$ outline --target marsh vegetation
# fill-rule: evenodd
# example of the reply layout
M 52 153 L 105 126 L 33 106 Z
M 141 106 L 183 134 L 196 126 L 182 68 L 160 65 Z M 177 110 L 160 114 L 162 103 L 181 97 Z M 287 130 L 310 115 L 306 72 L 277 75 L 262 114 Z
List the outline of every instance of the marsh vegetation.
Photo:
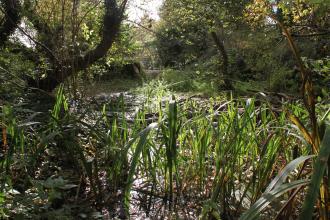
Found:
M 329 200 L 330 111 L 329 2 L 309 0 L 271 1 L 255 0 L 221 2 L 212 0 L 164 0 L 159 10 L 160 19 L 153 19 L 147 12 L 139 19 L 130 17 L 126 9 L 135 5 L 127 0 L 76 0 L 64 1 L 2 0 L 0 7 L 0 107 L 1 112 L 0 193 L 0 219 L 242 219 L 330 219 Z

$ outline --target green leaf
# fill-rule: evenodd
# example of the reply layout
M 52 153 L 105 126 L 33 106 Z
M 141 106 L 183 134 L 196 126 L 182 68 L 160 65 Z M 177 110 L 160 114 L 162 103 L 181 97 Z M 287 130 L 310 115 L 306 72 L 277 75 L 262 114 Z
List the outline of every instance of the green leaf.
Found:
M 129 205 L 129 200 L 131 187 L 133 182 L 133 177 L 138 163 L 138 159 L 146 143 L 147 139 L 148 136 L 151 130 L 156 128 L 158 127 L 158 123 L 152 123 L 146 128 L 142 131 L 127 144 L 126 149 L 129 149 L 135 141 L 136 140 L 139 138 L 139 141 L 137 145 L 134 153 L 132 159 L 127 180 L 127 183 L 125 191 L 125 205 L 127 209 Z
M 78 187 L 78 185 L 74 184 L 66 184 L 62 186 L 57 187 L 60 189 L 65 190 L 70 190 L 70 189 Z
M 312 155 L 308 156 L 302 156 L 292 161 L 282 170 L 279 173 L 271 182 L 261 197 L 256 201 L 254 205 L 251 206 L 249 210 L 248 210 L 241 216 L 240 220 L 248 220 L 257 218 L 265 207 L 275 199 L 283 194 L 288 191 L 295 188 L 308 184 L 311 180 L 299 180 L 289 183 L 283 184 L 283 183 L 291 172 L 299 166 L 298 165 L 314 156 Z
M 323 175 L 325 171 L 330 153 L 330 129 L 328 126 L 327 128 L 324 135 L 323 142 L 322 140 L 320 151 L 315 163 L 314 170 L 312 175 L 311 184 L 308 190 L 303 207 L 302 211 L 299 217 L 299 219 L 303 220 L 307 220 L 312 219 L 312 217 L 314 209 L 314 205 L 316 201 L 319 194 L 320 187 Z
M 292 161 L 282 170 L 279 173 L 271 182 L 268 186 L 265 191 L 265 193 L 267 193 L 274 189 L 278 188 L 280 185 L 284 183 L 287 177 L 293 170 L 297 168 L 297 166 L 308 159 L 312 158 L 315 155 L 310 155 L 308 156 L 302 156 Z
M 283 184 L 274 189 L 273 190 L 263 194 L 261 198 L 248 210 L 240 217 L 240 220 L 248 220 L 255 219 L 259 216 L 263 209 L 267 207 L 270 203 L 280 196 L 289 191 L 298 187 L 306 185 L 310 183 L 310 179 L 305 179 L 301 180 L 297 180 L 293 182 L 289 183 Z

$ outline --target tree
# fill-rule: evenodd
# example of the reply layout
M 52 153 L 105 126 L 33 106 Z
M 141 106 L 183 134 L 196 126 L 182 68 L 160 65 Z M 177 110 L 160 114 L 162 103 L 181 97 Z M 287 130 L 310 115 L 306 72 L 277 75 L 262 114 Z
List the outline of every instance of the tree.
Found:
M 34 52 L 39 62 L 47 63 L 47 69 L 43 74 L 28 78 L 28 85 L 47 91 L 51 91 L 58 85 L 63 82 L 69 77 L 78 73 L 79 71 L 84 70 L 106 55 L 113 44 L 120 30 L 120 26 L 124 16 L 127 0 L 119 2 L 116 0 L 104 0 L 103 3 L 94 1 L 84 0 L 63 1 L 62 4 L 55 2 L 46 0 L 41 2 L 37 1 L 25 0 L 22 6 L 18 0 L 6 0 L 4 5 L 6 18 L 10 21 L 12 25 L 9 32 L 5 29 L 3 36 L 8 36 L 12 34 L 19 22 L 20 15 L 26 19 L 24 23 L 36 32 L 35 36 L 28 36 L 33 40 L 36 45 Z M 83 39 L 82 34 L 83 28 L 82 24 L 88 23 L 92 23 L 95 32 L 99 32 L 96 39 L 99 42 L 93 42 L 93 44 Z M 90 14 L 97 9 L 96 17 L 100 19 L 93 23 L 93 18 L 89 21 L 84 20 L 90 16 Z
M 8 40 L 9 36 L 12 35 L 15 30 L 20 22 L 21 17 L 20 12 L 20 7 L 19 0 L 3 0 L 1 3 L 1 11 L 3 14 L 3 19 L 1 20 L 0 27 L 0 47 L 3 47 L 4 43 Z
M 212 0 L 186 0 L 182 1 L 172 0 L 166 0 L 161 11 L 161 19 L 158 32 L 160 32 L 158 43 L 158 50 L 165 66 L 180 67 L 186 66 L 195 62 L 198 62 L 206 56 L 218 56 L 215 52 L 217 48 L 221 58 L 220 60 L 221 66 L 220 71 L 217 71 L 220 75 L 219 79 L 223 80 L 226 88 L 232 89 L 231 80 L 230 57 L 227 51 L 229 48 L 232 52 L 232 45 L 230 37 L 231 33 L 243 30 L 246 26 L 243 17 L 245 5 L 251 1 L 248 0 L 223 2 Z M 165 41 L 163 36 L 168 37 Z
M 295 85 L 300 84 L 300 78 L 297 70 L 302 68 L 299 66 L 309 66 L 308 62 L 327 63 L 327 57 L 330 51 L 329 42 L 330 31 L 329 28 L 330 23 L 329 22 L 329 5 L 326 1 L 300 0 L 289 1 L 285 0 L 279 0 L 271 2 L 263 0 L 254 0 L 251 4 L 246 7 L 245 15 L 250 25 L 255 28 L 260 29 L 267 29 L 265 28 L 276 30 L 278 42 L 281 40 L 285 43 L 286 51 L 282 51 L 280 61 L 277 66 L 288 66 L 292 80 Z M 297 46 L 297 50 L 302 57 L 306 60 L 303 64 L 297 64 L 285 41 L 283 41 L 286 35 L 283 31 L 284 26 L 289 32 Z M 323 68 L 311 68 L 316 85 L 324 88 L 328 87 L 326 84 L 327 80 L 321 70 Z M 283 75 L 278 83 L 283 85 Z
M 88 51 L 82 56 L 78 54 L 73 54 L 72 58 L 67 59 L 59 61 L 58 63 L 56 59 L 53 63 L 53 69 L 51 74 L 48 74 L 46 78 L 42 79 L 38 82 L 38 87 L 42 89 L 49 90 L 53 89 L 60 83 L 70 76 L 80 71 L 85 69 L 98 60 L 106 55 L 108 51 L 111 47 L 115 40 L 115 38 L 119 32 L 121 22 L 123 18 L 123 14 L 127 1 L 128 0 L 123 1 L 119 7 L 116 0 L 104 0 L 104 13 L 101 31 L 102 32 L 100 42 L 92 49 Z M 77 7 L 77 3 L 74 7 Z

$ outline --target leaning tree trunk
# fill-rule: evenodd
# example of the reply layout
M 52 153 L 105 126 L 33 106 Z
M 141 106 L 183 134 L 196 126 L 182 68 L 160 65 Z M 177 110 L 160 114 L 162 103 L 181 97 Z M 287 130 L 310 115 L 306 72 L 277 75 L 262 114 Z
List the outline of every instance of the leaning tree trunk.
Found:
M 2 0 L 1 4 L 2 8 L 1 11 L 4 15 L 4 17 L 0 25 L 0 49 L 4 45 L 7 40 L 8 40 L 9 36 L 13 34 L 19 24 L 21 19 L 20 12 L 20 1 L 18 0 Z
M 229 65 L 228 56 L 225 48 L 223 42 L 216 33 L 217 32 L 212 31 L 211 34 L 214 41 L 222 57 L 222 70 L 224 77 L 223 79 L 225 83 L 225 88 L 230 90 L 234 88 L 233 87 L 231 81 L 229 80 L 228 67 Z
M 123 18 L 123 14 L 127 1 L 125 0 L 119 7 L 116 0 L 104 0 L 105 10 L 105 14 L 103 20 L 103 25 L 102 36 L 101 40 L 97 46 L 93 49 L 89 51 L 83 56 L 78 55 L 73 57 L 73 58 L 62 61 L 54 60 L 53 69 L 49 71 L 46 78 L 41 79 L 37 81 L 35 80 L 29 80 L 29 85 L 47 91 L 51 91 L 55 89 L 59 84 L 63 82 L 69 77 L 78 73 L 78 72 L 87 68 L 96 62 L 96 61 L 105 56 L 115 40 L 116 37 L 120 30 L 120 25 Z

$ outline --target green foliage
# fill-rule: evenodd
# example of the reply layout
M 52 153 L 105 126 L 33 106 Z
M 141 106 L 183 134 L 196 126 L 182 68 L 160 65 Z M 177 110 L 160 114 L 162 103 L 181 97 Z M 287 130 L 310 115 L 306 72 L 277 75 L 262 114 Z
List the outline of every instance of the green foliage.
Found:
M 89 97 L 80 99 L 80 93 L 67 94 L 69 89 L 62 85 L 57 89 L 54 101 L 40 102 L 41 94 L 31 97 L 23 79 L 27 76 L 43 79 L 54 70 L 52 56 L 43 50 L 43 44 L 27 49 L 15 39 L 0 51 L 1 152 L 0 157 L 0 217 L 27 218 L 96 218 L 92 213 L 107 208 L 109 213 L 121 212 L 120 207 L 124 207 L 128 218 L 131 206 L 138 206 L 137 195 L 142 197 L 141 202 L 150 217 L 160 216 L 152 207 L 156 202 L 164 213 L 173 212 L 179 217 L 183 213 L 185 218 L 217 219 L 238 218 L 243 213 L 242 219 L 253 219 L 264 215 L 275 216 L 279 207 L 287 201 L 286 211 L 293 219 L 301 204 L 306 193 L 293 194 L 292 190 L 310 183 L 309 162 L 311 147 L 318 149 L 318 140 L 324 136 L 320 151 L 313 168 L 311 185 L 307 194 L 302 215 L 310 216 L 319 194 L 326 195 L 327 190 L 322 183 L 328 159 L 329 129 L 326 130 L 329 117 L 329 77 L 330 61 L 328 55 L 328 39 L 316 32 L 328 27 L 327 2 L 310 0 L 280 1 L 276 13 L 268 1 L 264 1 L 166 0 L 161 10 L 161 21 L 153 22 L 146 15 L 142 24 L 156 26 L 156 40 L 149 34 L 145 45 L 143 32 L 135 31 L 135 27 L 125 23 L 107 56 L 74 79 L 75 83 L 87 83 Z M 50 31 L 33 36 L 51 50 L 62 61 L 73 56 L 83 56 L 87 51 L 96 47 L 101 40 L 103 5 L 90 1 L 63 1 L 61 7 L 56 3 L 46 0 L 33 5 L 36 18 L 48 24 Z M 272 14 L 292 31 L 300 51 L 306 68 L 311 71 L 319 102 L 314 116 L 314 96 L 309 96 L 304 100 L 305 107 L 298 101 L 292 100 L 284 107 L 263 100 L 274 100 L 260 92 L 262 98 L 224 98 L 215 95 L 224 77 L 228 77 L 237 89 L 235 96 L 241 92 L 244 96 L 252 90 L 269 90 L 278 92 L 297 93 L 301 86 L 300 73 L 281 33 L 271 20 L 264 19 Z M 139 86 L 138 82 L 123 80 L 111 80 L 109 84 L 91 86 L 92 79 L 102 80 L 101 76 L 111 71 L 118 73 L 118 69 L 137 60 L 147 61 L 147 67 L 159 66 L 154 52 L 159 52 L 159 58 L 165 68 L 157 80 L 146 82 L 130 94 L 108 95 L 109 91 L 120 90 Z M 221 59 L 209 34 L 211 31 L 218 32 L 228 57 L 228 76 L 221 76 Z M 173 95 L 171 91 L 202 93 L 215 96 L 209 99 L 199 96 Z M 35 108 L 51 104 L 53 109 L 42 112 L 32 110 L 26 103 Z M 170 211 L 161 207 L 161 200 L 169 203 Z M 103 99 L 94 98 L 101 90 L 106 92 Z M 309 95 L 313 88 L 306 86 L 304 92 Z M 81 2 L 75 13 L 74 2 Z M 32 30 L 32 24 L 27 21 L 26 28 Z M 185 214 L 193 212 L 192 217 Z M 318 115 L 324 116 L 318 121 Z
M 274 130 L 274 136 L 269 134 L 264 128 L 275 122 L 273 117 L 267 113 L 268 109 L 264 107 L 258 110 L 255 109 L 253 100 L 248 100 L 244 106 L 244 113 L 238 113 L 238 106 L 234 103 L 225 103 L 224 106 L 228 109 L 226 113 L 213 110 L 213 105 L 218 102 L 210 100 L 209 112 L 207 113 L 203 110 L 198 110 L 193 107 L 198 103 L 190 102 L 185 103 L 181 106 L 177 106 L 179 112 L 183 112 L 183 114 L 178 114 L 175 125 L 181 128 L 170 129 L 169 115 L 162 113 L 158 113 L 166 118 L 159 123 L 165 123 L 165 134 L 160 135 L 158 140 L 154 133 L 149 133 L 148 140 L 142 143 L 149 143 L 143 146 L 146 148 L 138 148 L 142 158 L 140 164 L 136 165 L 136 159 L 132 160 L 135 170 L 140 166 L 141 172 L 157 186 L 158 182 L 154 178 L 154 176 L 163 176 L 172 175 L 167 172 L 170 168 L 168 162 L 175 158 L 174 162 L 175 166 L 174 170 L 182 175 L 176 174 L 176 188 L 183 190 L 181 187 L 187 181 L 196 178 L 198 184 L 190 189 L 196 187 L 202 190 L 207 186 L 207 179 L 209 179 L 212 172 L 217 174 L 213 182 L 214 187 L 211 201 L 214 205 L 223 198 L 230 197 L 229 191 L 240 192 L 241 197 L 236 198 L 239 208 L 249 201 L 253 201 L 260 193 L 260 189 L 266 188 L 267 181 L 277 158 L 284 153 L 281 145 L 288 141 L 294 145 L 295 140 L 290 140 L 286 138 L 282 139 L 281 130 Z M 171 130 L 177 139 L 175 146 L 176 156 L 170 156 L 169 150 L 172 145 L 166 144 L 170 140 L 169 135 Z M 291 185 L 283 186 L 284 188 L 279 187 L 279 191 L 273 192 L 278 196 L 280 192 L 283 193 L 295 186 Z M 244 175 L 244 169 L 251 166 L 254 171 L 249 177 Z M 261 111 L 261 124 L 257 125 L 256 111 Z M 205 213 L 212 213 L 215 217 L 218 209 L 210 208 Z M 166 195 L 167 189 L 171 189 L 171 185 L 166 184 L 161 187 Z M 283 127 L 285 123 L 285 117 L 279 116 L 279 122 Z M 259 137 L 252 138 L 250 133 L 258 133 Z M 195 109 L 187 114 L 184 109 L 190 109 Z M 256 143 L 265 143 L 260 149 Z M 220 203 L 220 207 L 229 206 L 225 203 Z M 254 163 L 252 158 L 258 159 L 259 162 Z M 165 144 L 165 149 L 160 148 L 164 142 Z M 217 121 L 214 126 L 209 122 Z M 179 196 L 177 191 L 173 196 Z M 287 176 L 290 172 L 283 172 Z M 141 138 L 146 136 L 141 133 Z M 212 170 L 214 165 L 217 170 Z M 250 158 L 249 162 L 245 158 Z M 296 184 L 306 184 L 306 182 Z M 220 195 L 221 199 L 217 199 Z
M 298 74 L 296 73 L 292 73 L 292 70 L 291 70 L 286 67 L 276 66 L 271 72 L 269 75 L 267 80 L 268 84 L 268 89 L 271 91 L 282 92 L 293 93 L 293 94 L 298 92 L 299 90 L 299 85 Z M 296 74 L 296 76 L 293 75 Z
M 187 202 L 208 201 L 204 204 L 198 203 L 198 207 L 204 207 L 202 213 L 195 212 L 195 216 L 201 214 L 206 219 L 212 216 L 218 218 L 228 213 L 237 216 L 260 198 L 264 199 L 258 212 L 276 197 L 283 194 L 287 195 L 288 190 L 307 183 L 293 181 L 295 175 L 289 175 L 298 163 L 294 162 L 295 166 L 288 165 L 269 185 L 270 180 L 280 167 L 292 160 L 292 148 L 297 145 L 301 146 L 301 153 L 306 154 L 309 148 L 301 139 L 295 128 L 289 125 L 284 113 L 272 111 L 268 103 L 259 102 L 256 104 L 254 99 L 224 100 L 220 98 L 201 100 L 188 99 L 168 101 L 165 97 L 170 95 L 169 86 L 163 81 L 154 81 L 138 91 L 144 95 L 144 105 L 134 111 L 134 120 L 127 119 L 124 96 L 120 96 L 117 100 L 106 101 L 104 106 L 98 106 L 100 113 L 93 116 L 90 103 L 82 106 L 83 112 L 74 109 L 66 97 L 63 87 L 58 88 L 56 101 L 48 122 L 42 127 L 31 146 L 38 145 L 34 157 L 39 158 L 47 153 L 61 159 L 63 164 L 70 157 L 70 168 L 89 180 L 91 193 L 97 198 L 103 198 L 102 184 L 109 184 L 112 193 L 122 189 L 126 197 L 115 199 L 119 202 L 124 201 L 128 211 L 133 191 L 141 179 L 151 187 L 152 192 L 158 191 L 157 197 L 150 194 L 151 200 L 160 197 L 172 202 L 173 208 L 180 204 L 176 202 L 183 194 Z M 25 190 L 37 189 L 37 198 L 40 198 L 40 204 L 29 205 L 26 212 L 20 213 L 24 216 L 39 215 L 42 210 L 47 210 L 47 215 L 59 211 L 62 216 L 76 216 L 75 208 L 66 205 L 60 209 L 54 209 L 59 202 L 70 200 L 70 195 L 80 187 L 72 178 L 84 178 L 79 176 L 68 176 L 58 170 L 54 176 L 47 175 L 37 181 L 30 175 L 32 185 Z M 101 184 L 98 174 L 106 172 Z M 24 199 L 26 203 L 32 199 L 28 193 Z M 306 114 L 303 110 L 297 107 L 296 113 Z M 157 118 L 147 118 L 149 114 L 157 115 Z M 271 188 L 265 194 L 261 194 L 268 186 Z M 292 183 L 284 183 L 287 176 Z M 11 202 L 21 197 L 17 195 L 13 200 L 5 200 Z M 14 158 L 19 154 L 16 150 L 13 154 Z M 12 214 L 13 209 L 3 211 Z M 23 137 L 29 136 L 26 130 Z M 198 192 L 198 199 L 195 194 L 190 192 Z M 10 167 L 17 166 L 12 162 Z M 93 152 L 89 154 L 90 147 Z
M 216 79 L 217 79 L 216 60 L 216 56 L 207 60 L 202 60 L 192 65 L 186 66 L 185 68 L 181 69 L 167 68 L 163 70 L 159 77 L 167 83 L 173 91 L 181 92 L 185 92 L 202 93 L 208 95 L 216 94 L 217 90 Z
M 305 219 L 309 220 L 312 219 L 314 208 L 315 203 L 319 195 L 319 191 L 321 186 L 322 179 L 327 166 L 327 162 L 330 154 L 330 130 L 328 127 L 325 132 L 323 140 L 321 144 L 321 148 L 318 156 L 315 162 L 314 170 L 312 176 L 310 185 L 307 193 L 302 211 L 300 215 L 300 219 Z M 321 190 L 327 190 L 329 189 L 321 188 Z
M 256 201 L 255 204 L 250 207 L 250 209 L 243 214 L 240 219 L 241 220 L 257 219 L 261 214 L 263 210 L 267 207 L 267 205 L 286 192 L 292 189 L 309 184 L 311 182 L 308 180 L 299 180 L 288 183 L 285 182 L 288 176 L 295 169 L 303 162 L 313 157 L 311 156 L 302 156 L 290 162 L 272 181 L 268 186 L 266 190 L 261 197 L 261 198 Z
M 172 85 L 171 88 L 176 91 L 183 92 L 195 91 L 195 90 L 193 82 L 193 75 L 191 72 L 187 71 L 183 71 L 171 69 L 166 69 L 162 72 L 161 77 L 164 81 L 170 85 Z
M 143 84 L 143 86 L 136 89 L 136 93 L 142 95 L 146 108 L 155 109 L 159 110 L 159 102 L 161 102 L 163 98 L 164 97 L 169 96 L 171 93 L 171 84 L 167 84 L 165 81 L 161 80 L 153 80 L 151 81 Z
M 132 185 L 134 180 L 133 177 L 136 172 L 136 171 L 138 164 L 138 160 L 144 147 L 146 146 L 147 138 L 151 130 L 156 128 L 159 125 L 156 123 L 152 123 L 146 128 L 138 134 L 129 142 L 128 143 L 126 147 L 125 147 L 127 152 L 128 151 L 136 140 L 139 139 L 139 141 L 136 146 L 135 149 L 130 167 L 129 174 L 128 172 L 128 177 L 125 190 L 125 201 L 126 209 L 128 212 L 129 208 L 129 205 L 130 193 Z
M 1 186 L 11 180 L 6 179 L 6 175 L 10 175 L 11 170 L 10 169 L 12 165 L 16 159 L 21 159 L 21 167 L 26 166 L 25 154 L 29 154 L 26 151 L 27 138 L 26 138 L 24 129 L 27 126 L 35 124 L 30 122 L 24 123 L 18 122 L 15 115 L 16 113 L 12 106 L 4 105 L 2 108 L 2 118 L 0 122 L 2 129 L 2 142 L 4 149 L 3 155 L 0 160 L 0 168 L 1 178 L 3 182 Z
M 185 1 L 167 0 L 161 8 L 161 17 L 164 18 L 160 23 L 157 29 L 157 46 L 163 65 L 168 66 L 182 67 L 187 64 L 195 62 L 213 45 L 212 39 L 209 36 L 209 32 L 212 30 L 218 31 L 219 30 L 223 33 L 230 32 L 233 27 L 240 25 L 240 17 L 246 1 L 232 1 L 224 3 L 222 2 L 210 0 L 206 1 L 194 0 Z
M 133 28 L 132 26 L 127 24 L 123 24 L 121 28 L 121 32 L 116 41 L 109 51 L 108 55 L 106 58 L 106 65 L 110 66 L 115 65 L 121 65 L 129 63 L 131 63 L 139 49 L 140 49 L 139 45 L 133 39 L 134 35 Z
M 162 65 L 186 71 L 186 74 L 180 74 L 179 78 L 181 82 L 181 75 L 189 75 L 187 79 L 194 78 L 194 71 L 206 72 L 196 69 L 193 65 L 208 62 L 211 57 L 219 57 L 214 49 L 214 44 L 209 36 L 209 31 L 216 31 L 220 33 L 229 57 L 229 71 L 231 80 L 243 82 L 255 80 L 265 89 L 270 91 L 295 93 L 299 92 L 299 74 L 295 69 L 295 62 L 286 42 L 281 40 L 282 36 L 275 24 L 267 20 L 265 16 L 272 14 L 271 5 L 266 1 L 247 1 L 223 3 L 210 0 L 205 2 L 191 0 L 183 2 L 172 0 L 167 0 L 161 10 L 162 18 L 158 25 L 156 42 Z M 305 1 L 282 1 L 276 6 L 279 10 L 273 15 L 278 17 L 282 16 L 287 26 L 292 27 L 293 34 L 304 36 L 305 32 L 298 30 L 293 25 L 302 23 L 320 28 L 327 24 L 326 13 L 322 13 L 320 5 L 309 4 Z M 296 38 L 302 54 L 311 57 L 326 57 L 327 46 L 323 42 L 327 41 L 322 35 L 313 37 L 312 34 L 311 39 L 305 38 Z M 328 91 L 321 92 L 329 85 L 324 83 L 317 89 L 318 94 L 324 94 Z M 219 67 L 217 62 L 213 62 L 211 69 L 212 74 L 221 72 L 213 69 Z M 310 19 L 312 13 L 316 20 Z M 181 87 L 188 88 L 186 85 Z M 323 81 L 319 79 L 315 81 Z
M 313 81 L 315 85 L 316 95 L 324 98 L 328 98 L 330 90 L 329 91 L 330 85 L 330 59 L 329 57 L 325 57 L 321 59 L 310 59 L 304 58 L 304 62 L 307 67 L 313 71 Z
M 161 124 L 161 129 L 164 143 L 166 150 L 166 156 L 165 179 L 165 199 L 170 201 L 170 205 L 173 201 L 173 191 L 174 187 L 173 178 L 175 177 L 176 182 L 176 186 L 180 186 L 180 182 L 178 166 L 177 162 L 178 162 L 177 156 L 178 156 L 177 144 L 177 140 L 180 133 L 181 123 L 178 118 L 178 108 L 177 103 L 174 96 L 171 99 L 168 104 L 168 109 L 167 116 L 165 122 Z
M 86 75 L 86 72 L 81 74 L 84 78 L 89 78 L 94 81 L 102 77 L 111 76 L 107 78 L 117 78 L 122 76 L 120 75 L 129 75 L 135 73 L 123 73 L 123 70 L 127 64 L 132 64 L 135 62 L 135 58 L 137 54 L 140 49 L 140 47 L 137 43 L 133 38 L 134 37 L 133 26 L 126 24 L 122 24 L 121 31 L 119 35 L 116 39 L 111 48 L 108 52 L 107 56 L 102 59 L 95 64 L 91 66 Z M 94 44 L 98 41 L 94 41 L 93 40 Z
M 13 102 L 18 99 L 20 95 L 26 84 L 24 80 L 25 76 L 29 76 L 34 75 L 33 70 L 35 66 L 32 61 L 26 60 L 23 54 L 19 53 L 18 54 L 14 54 L 7 48 L 0 51 L 0 84 L 1 82 L 0 91 L 0 99 L 8 101 Z
M 33 71 L 34 63 L 31 61 L 27 60 L 23 53 L 23 52 L 15 54 L 14 55 L 11 51 L 12 48 L 4 48 L 0 53 L 0 66 L 2 69 L 2 71 L 6 70 L 17 77 L 21 77 L 25 75 L 31 75 Z M 3 71 L 2 74 L 4 74 Z M 5 78 L 1 79 L 4 80 L 4 79 Z
M 3 192 L 1 192 L 0 195 L 0 217 L 3 218 L 5 217 L 4 208 L 3 207 L 5 203 L 5 196 Z
M 53 203 L 57 201 L 55 200 L 62 200 L 63 198 L 64 189 L 65 190 L 69 190 L 77 187 L 77 185 L 68 183 L 68 180 L 65 180 L 61 177 L 56 178 L 50 177 L 43 181 L 39 181 L 35 182 L 35 185 L 37 185 L 40 192 L 40 194 L 47 192 L 48 201 L 49 201 L 51 205 Z

